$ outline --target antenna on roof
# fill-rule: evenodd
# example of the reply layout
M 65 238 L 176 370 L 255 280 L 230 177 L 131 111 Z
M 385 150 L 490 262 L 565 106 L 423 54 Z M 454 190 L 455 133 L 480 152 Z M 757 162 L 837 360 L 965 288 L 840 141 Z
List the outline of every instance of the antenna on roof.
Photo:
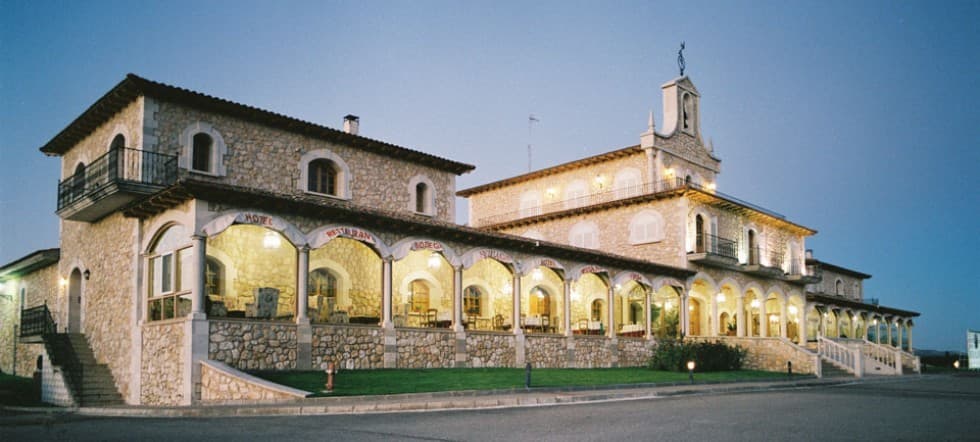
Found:
M 527 147 L 528 161 L 528 172 L 532 172 L 532 146 L 531 142 L 532 126 L 533 123 L 539 122 L 539 119 L 532 114 L 530 114 L 528 118 L 528 143 Z

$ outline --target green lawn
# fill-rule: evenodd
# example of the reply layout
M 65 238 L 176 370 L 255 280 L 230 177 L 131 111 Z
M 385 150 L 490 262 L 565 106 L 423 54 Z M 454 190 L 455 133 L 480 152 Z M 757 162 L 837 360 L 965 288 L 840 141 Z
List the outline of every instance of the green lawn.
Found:
M 323 371 L 251 372 L 256 376 L 273 382 L 314 393 L 318 396 L 374 395 L 465 390 L 485 390 L 523 388 L 525 376 L 524 369 L 504 368 L 463 369 L 387 369 L 342 371 L 335 377 L 333 394 L 321 393 L 325 388 L 326 375 Z M 657 371 L 641 368 L 607 368 L 603 369 L 534 369 L 532 373 L 532 387 L 580 387 L 624 384 L 688 382 L 688 373 Z M 720 382 L 774 378 L 784 378 L 786 374 L 746 370 L 730 372 L 695 373 L 695 380 L 701 382 L 711 381 Z
M 32 378 L 12 376 L 12 375 L 0 373 L 0 405 L 17 406 L 36 406 L 43 405 L 35 395 Z

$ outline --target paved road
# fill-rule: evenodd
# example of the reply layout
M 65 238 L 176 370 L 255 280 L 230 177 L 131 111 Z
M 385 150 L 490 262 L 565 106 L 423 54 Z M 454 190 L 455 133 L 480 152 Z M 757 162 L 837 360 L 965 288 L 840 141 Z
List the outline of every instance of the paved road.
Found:
M 42 440 L 160 440 L 264 440 L 462 440 L 485 441 L 513 440 L 558 441 L 597 440 L 607 441 L 684 440 L 711 441 L 754 440 L 980 440 L 980 378 L 926 377 L 883 383 L 872 383 L 783 391 L 694 396 L 547 407 L 414 413 L 293 417 L 156 419 L 136 418 L 98 418 L 69 415 L 50 416 L 28 415 L 0 415 L 0 441 Z

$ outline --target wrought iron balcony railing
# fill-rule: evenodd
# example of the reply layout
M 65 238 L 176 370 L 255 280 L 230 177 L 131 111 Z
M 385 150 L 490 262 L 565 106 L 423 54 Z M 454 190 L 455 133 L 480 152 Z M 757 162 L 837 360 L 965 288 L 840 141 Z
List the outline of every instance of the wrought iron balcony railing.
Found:
M 748 259 L 746 265 L 755 266 L 759 265 L 772 268 L 782 268 L 784 261 L 784 255 L 777 250 L 769 250 L 765 247 L 759 246 L 752 246 L 748 248 Z M 767 258 L 767 262 L 763 263 L 763 257 Z
M 738 242 L 734 240 L 710 234 L 703 233 L 696 236 L 695 249 L 694 253 L 704 253 L 716 255 L 738 260 Z
M 20 337 L 28 337 L 48 335 L 56 333 L 56 324 L 46 304 L 39 306 L 20 310 L 21 314 Z
M 148 186 L 167 186 L 173 184 L 177 177 L 177 156 L 129 148 L 115 148 L 96 159 L 75 174 L 59 182 L 58 189 L 58 206 L 59 211 L 87 197 L 102 195 L 112 184 L 128 184 Z

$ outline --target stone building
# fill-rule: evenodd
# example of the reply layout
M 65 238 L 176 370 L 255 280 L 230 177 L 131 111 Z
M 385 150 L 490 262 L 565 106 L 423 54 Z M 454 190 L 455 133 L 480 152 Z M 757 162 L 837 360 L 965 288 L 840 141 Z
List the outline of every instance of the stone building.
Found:
M 749 349 L 751 367 L 779 370 L 790 359 L 798 372 L 822 373 L 823 345 L 840 345 L 803 327 L 822 312 L 872 312 L 849 304 L 819 303 L 804 287 L 820 279 L 807 271 L 804 239 L 815 232 L 777 214 L 715 191 L 720 161 L 700 137 L 699 94 L 686 76 L 664 85 L 666 133 L 655 132 L 652 115 L 641 144 L 457 193 L 470 199 L 471 227 L 454 224 L 456 178 L 474 166 L 361 136 L 358 117 L 347 115 L 341 131 L 129 74 L 40 149 L 62 160 L 56 212 L 61 219 L 60 248 L 36 253 L 0 268 L 0 369 L 26 374 L 41 360 L 46 400 L 66 404 L 125 403 L 167 405 L 273 396 L 239 390 L 246 378 L 232 379 L 234 370 L 326 368 L 332 362 L 349 369 L 501 366 L 576 367 L 638 366 L 646 362 L 657 339 L 680 336 L 726 338 Z M 892 310 L 887 318 L 901 317 L 906 328 L 913 313 Z M 820 343 L 808 349 L 807 337 Z

